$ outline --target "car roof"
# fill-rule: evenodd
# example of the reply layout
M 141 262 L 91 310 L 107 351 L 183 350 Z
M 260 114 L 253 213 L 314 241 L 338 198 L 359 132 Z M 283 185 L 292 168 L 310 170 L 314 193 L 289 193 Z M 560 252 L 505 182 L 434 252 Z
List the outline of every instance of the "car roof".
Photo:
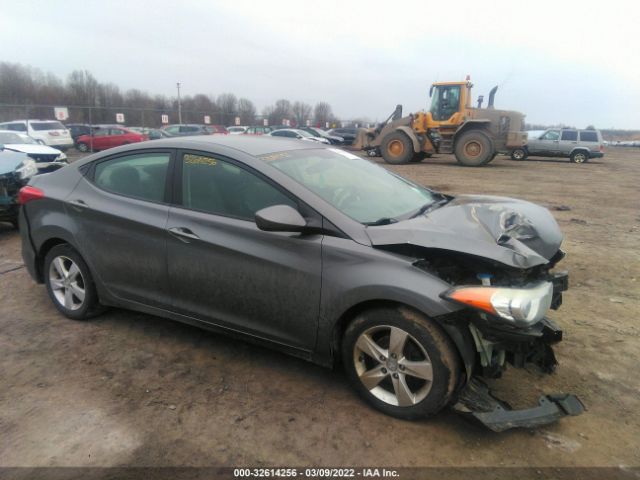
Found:
M 315 142 L 304 142 L 294 139 L 282 137 L 240 135 L 197 135 L 199 136 L 177 137 L 167 138 L 127 145 L 123 147 L 118 147 L 108 150 L 109 154 L 141 150 L 145 148 L 175 148 L 209 150 L 215 151 L 215 147 L 219 146 L 233 149 L 252 156 L 259 156 L 271 153 L 295 150 L 306 150 L 322 148 L 331 148 L 331 146 Z M 85 157 L 88 161 L 92 161 L 97 157 L 93 156 Z M 80 165 L 88 162 L 82 160 L 74 162 Z M 105 156 L 101 152 L 100 157 Z

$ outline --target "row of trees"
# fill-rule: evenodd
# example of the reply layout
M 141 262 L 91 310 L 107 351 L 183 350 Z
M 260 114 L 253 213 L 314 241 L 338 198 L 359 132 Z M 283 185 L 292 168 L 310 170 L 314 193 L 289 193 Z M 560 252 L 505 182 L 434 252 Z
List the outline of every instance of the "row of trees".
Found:
M 51 108 L 43 108 L 38 105 L 69 106 L 70 122 L 112 123 L 116 112 L 125 114 L 127 124 L 133 125 L 156 126 L 160 124 L 162 114 L 169 115 L 171 124 L 178 121 L 178 105 L 177 98 L 164 95 L 153 95 L 138 89 L 122 90 L 114 83 L 101 83 L 87 70 L 74 70 L 65 81 L 50 73 L 45 73 L 31 67 L 0 61 L 0 105 L 0 120 L 4 121 L 27 116 L 33 118 L 52 118 Z M 286 119 L 293 125 L 305 125 L 308 119 L 315 125 L 335 124 L 339 122 L 328 103 L 320 102 L 313 106 L 302 101 L 277 100 L 273 105 L 266 106 L 259 115 L 255 105 L 251 100 L 231 93 L 223 93 L 216 97 L 204 94 L 181 97 L 182 122 L 202 123 L 204 115 L 208 115 L 214 124 L 232 125 L 239 116 L 241 125 L 253 125 L 266 119 L 270 125 L 279 125 Z M 11 108 L 7 105 L 21 105 Z

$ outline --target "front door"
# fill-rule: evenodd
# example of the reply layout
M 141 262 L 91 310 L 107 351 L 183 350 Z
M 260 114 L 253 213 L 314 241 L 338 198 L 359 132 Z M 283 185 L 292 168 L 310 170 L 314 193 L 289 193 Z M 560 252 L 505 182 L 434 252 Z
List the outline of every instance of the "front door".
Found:
M 265 232 L 258 229 L 254 221 L 254 212 L 271 205 L 286 204 L 298 209 L 298 203 L 294 198 L 259 174 L 234 161 L 196 152 L 182 152 L 177 159 L 176 206 L 170 209 L 168 224 L 168 273 L 175 311 L 218 325 L 306 350 L 311 350 L 314 345 L 318 319 L 321 281 L 321 235 Z

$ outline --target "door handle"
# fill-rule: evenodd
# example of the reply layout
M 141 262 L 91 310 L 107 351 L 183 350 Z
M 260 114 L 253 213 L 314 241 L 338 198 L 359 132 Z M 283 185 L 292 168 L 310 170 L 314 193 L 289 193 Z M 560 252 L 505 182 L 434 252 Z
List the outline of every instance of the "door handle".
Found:
M 190 243 L 190 240 L 198 240 L 200 237 L 192 232 L 190 229 L 183 227 L 173 227 L 168 229 L 169 233 L 180 240 L 186 243 Z
M 81 199 L 77 199 L 69 202 L 69 203 L 75 210 L 80 211 L 81 211 L 88 207 L 88 205 Z

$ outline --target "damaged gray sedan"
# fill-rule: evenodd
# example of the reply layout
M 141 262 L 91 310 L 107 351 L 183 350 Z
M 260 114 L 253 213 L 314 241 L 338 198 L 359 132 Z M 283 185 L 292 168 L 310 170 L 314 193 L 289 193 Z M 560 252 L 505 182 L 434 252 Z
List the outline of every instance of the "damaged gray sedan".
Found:
M 373 163 L 339 149 L 275 138 L 231 136 L 179 138 L 140 143 L 89 156 L 59 171 L 34 178 L 22 189 L 20 218 L 24 261 L 34 280 L 45 285 L 55 307 L 70 319 L 86 320 L 110 305 L 162 316 L 267 345 L 328 367 L 341 363 L 356 391 L 375 408 L 402 419 L 423 418 L 451 406 L 496 430 L 540 425 L 582 412 L 583 406 L 574 395 L 546 395 L 530 410 L 513 410 L 491 395 L 482 378 L 497 378 L 509 363 L 518 369 L 530 363 L 549 373 L 557 364 L 551 345 L 562 340 L 562 331 L 546 314 L 560 306 L 567 283 L 567 273 L 552 271 L 563 256 L 559 227 L 547 209 L 522 201 L 497 197 L 444 195 L 413 183 Z

